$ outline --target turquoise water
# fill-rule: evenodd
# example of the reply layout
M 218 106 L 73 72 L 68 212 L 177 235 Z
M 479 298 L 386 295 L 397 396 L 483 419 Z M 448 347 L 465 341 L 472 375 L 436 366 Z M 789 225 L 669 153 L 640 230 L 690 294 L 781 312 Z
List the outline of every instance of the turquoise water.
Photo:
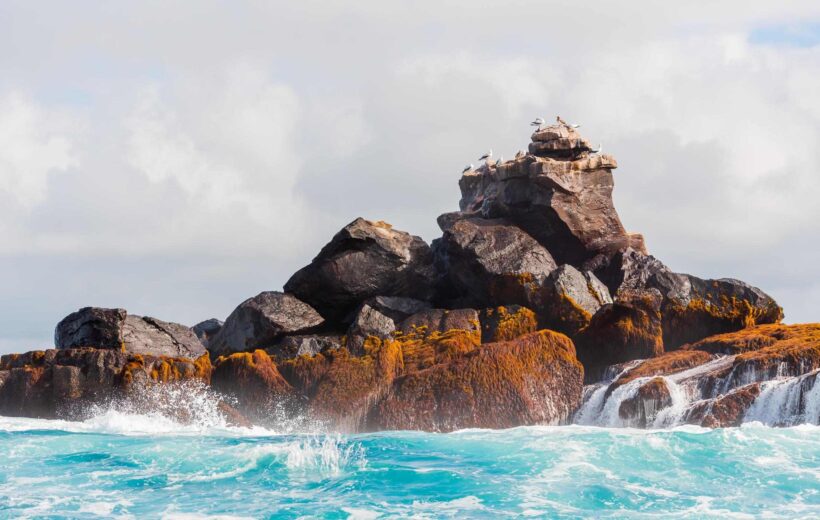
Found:
M 0 518 L 516 518 L 820 518 L 820 428 L 812 425 L 780 429 L 752 424 L 733 429 L 711 430 L 696 428 L 648 431 L 575 426 L 518 428 L 509 430 L 469 430 L 446 434 L 403 432 L 352 435 L 280 434 L 263 429 L 246 430 L 215 426 L 182 426 L 160 417 L 107 412 L 85 422 L 0 418 Z

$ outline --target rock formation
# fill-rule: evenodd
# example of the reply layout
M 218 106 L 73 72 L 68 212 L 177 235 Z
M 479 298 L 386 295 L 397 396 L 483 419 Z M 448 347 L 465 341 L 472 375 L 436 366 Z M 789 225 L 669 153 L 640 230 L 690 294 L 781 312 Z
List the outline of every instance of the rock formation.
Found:
M 185 326 L 160 320 L 155 318 L 130 315 L 123 309 L 108 309 L 87 307 L 69 315 L 58 324 L 55 330 L 55 346 L 59 349 L 82 347 L 90 347 L 122 350 L 128 353 L 195 358 L 200 356 L 205 352 L 205 348 L 192 330 Z
M 735 279 L 706 280 L 673 271 L 647 252 L 642 235 L 626 232 L 612 203 L 614 158 L 594 151 L 576 130 L 560 123 L 534 132 L 528 152 L 504 163 L 490 161 L 460 178 L 460 210 L 437 218 L 443 235 L 428 246 L 422 239 L 380 222 L 357 219 L 340 230 L 315 258 L 286 282 L 284 292 L 266 291 L 240 304 L 223 323 L 212 318 L 191 328 L 113 309 L 85 308 L 62 319 L 55 330 L 56 349 L 3 357 L 0 363 L 0 414 L 54 417 L 135 389 L 199 380 L 224 397 L 219 409 L 234 424 L 260 423 L 274 425 L 284 417 L 299 417 L 335 430 L 356 431 L 392 428 L 445 431 L 469 427 L 509 427 L 523 424 L 568 422 L 655 427 L 686 423 L 725 427 L 753 418 L 777 424 L 819 420 L 810 399 L 820 372 L 820 325 L 781 326 L 782 309 L 763 291 Z M 783 416 L 760 418 L 765 404 L 781 398 L 773 389 L 782 384 L 790 391 Z
M 221 354 L 246 351 L 273 346 L 276 341 L 289 334 L 300 334 L 313 331 L 323 324 L 324 320 L 311 306 L 291 295 L 273 291 L 266 291 L 243 302 L 232 312 L 218 332 L 209 342 L 208 350 L 214 354 Z
M 349 322 L 351 313 L 366 299 L 379 296 L 399 296 L 428 300 L 433 294 L 435 279 L 431 249 L 421 238 L 393 229 L 391 225 L 384 222 L 373 222 L 359 218 L 343 228 L 319 253 L 310 264 L 293 275 L 284 286 L 285 291 L 308 303 L 320 312 L 325 319 L 335 322 Z

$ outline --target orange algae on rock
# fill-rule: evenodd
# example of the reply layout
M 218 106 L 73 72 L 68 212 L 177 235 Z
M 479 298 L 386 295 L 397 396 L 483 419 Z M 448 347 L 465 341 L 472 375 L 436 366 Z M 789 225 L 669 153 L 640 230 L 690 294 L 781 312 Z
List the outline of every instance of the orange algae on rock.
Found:
M 358 357 L 352 356 L 346 348 L 336 349 L 312 357 L 307 355 L 284 361 L 280 367 L 284 376 L 296 393 L 308 401 L 307 413 L 315 419 L 329 423 L 338 430 L 357 431 L 361 428 L 369 407 L 386 393 L 394 379 L 404 368 L 401 346 L 399 342 L 371 337 L 365 341 L 365 355 Z
M 640 293 L 620 295 L 622 299 L 617 302 L 603 306 L 595 315 L 588 325 L 580 331 L 575 337 L 579 358 L 586 368 L 608 366 L 632 360 L 654 357 L 663 353 L 663 345 L 659 294 L 648 291 Z
M 571 340 L 562 334 L 546 330 L 526 335 L 510 341 L 487 344 L 447 362 L 404 375 L 395 382 L 391 391 L 371 412 L 368 421 L 368 429 L 416 429 L 442 431 L 472 427 L 505 428 L 523 424 L 556 423 L 565 420 L 580 401 L 583 375 L 583 368 L 575 357 L 575 350 Z
M 525 307 L 514 305 L 487 309 L 483 310 L 480 317 L 481 329 L 481 342 L 486 343 L 511 340 L 526 334 L 534 332 L 538 329 L 537 319 L 534 312 Z
M 783 309 L 773 303 L 763 307 L 754 306 L 747 300 L 721 294 L 716 296 L 708 292 L 705 298 L 694 298 L 685 306 L 677 304 L 669 305 L 664 310 L 663 322 L 665 346 L 669 351 L 684 344 L 714 335 L 752 327 L 760 324 L 779 323 L 783 317 Z
M 689 350 L 677 350 L 679 351 L 668 352 L 656 357 L 644 360 L 616 380 L 612 385 L 613 390 L 618 387 L 640 377 L 659 376 L 669 375 L 701 365 L 712 359 L 712 356 L 708 352 Z

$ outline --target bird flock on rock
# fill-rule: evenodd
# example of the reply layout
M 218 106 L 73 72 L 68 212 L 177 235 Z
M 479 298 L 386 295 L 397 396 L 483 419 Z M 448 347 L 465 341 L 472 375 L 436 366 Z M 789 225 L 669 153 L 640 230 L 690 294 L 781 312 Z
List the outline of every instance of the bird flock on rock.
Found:
M 530 124 L 530 126 L 536 127 L 539 132 L 546 123 L 545 119 L 541 117 L 536 117 Z M 570 124 L 563 120 L 560 116 L 556 116 L 556 120 L 559 124 L 568 128 L 575 129 L 580 128 L 581 124 Z M 485 165 L 493 158 L 493 152 L 492 148 L 478 158 L 478 160 L 483 161 Z M 466 173 L 475 169 L 474 165 L 471 163 L 464 167 L 462 171 L 462 174 Z M 602 147 L 599 143 L 598 149 L 590 149 L 589 152 L 593 154 L 602 154 Z M 503 164 L 503 157 L 499 157 L 499 159 L 495 161 L 495 166 L 497 167 Z M 522 157 L 526 154 L 520 150 L 515 154 L 515 159 Z

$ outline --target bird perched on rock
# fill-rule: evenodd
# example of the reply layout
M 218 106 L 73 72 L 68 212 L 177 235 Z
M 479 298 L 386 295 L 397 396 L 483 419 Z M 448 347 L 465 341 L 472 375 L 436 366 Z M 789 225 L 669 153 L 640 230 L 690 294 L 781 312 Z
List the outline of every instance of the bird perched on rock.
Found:
M 491 158 L 492 158 L 493 154 L 492 149 L 491 149 L 486 153 L 484 154 L 480 157 L 479 158 L 480 161 L 486 161 Z
M 462 173 L 465 173 L 474 169 L 473 163 L 468 165 L 463 168 Z
M 524 156 L 526 154 L 521 150 L 520 150 L 516 153 L 515 158 L 516 159 L 518 159 Z
M 531 126 L 537 127 L 540 129 L 541 126 L 545 124 L 545 120 L 541 117 L 537 117 L 536 119 L 531 122 Z
M 555 116 L 558 123 L 566 127 L 574 129 L 580 128 L 581 124 L 569 124 L 565 121 L 559 116 Z
M 597 149 L 592 149 L 588 151 L 593 154 L 601 154 L 602 150 L 602 146 L 599 142 L 599 145 Z
M 502 156 L 496 161 L 495 166 L 498 167 L 504 162 L 503 156 Z

